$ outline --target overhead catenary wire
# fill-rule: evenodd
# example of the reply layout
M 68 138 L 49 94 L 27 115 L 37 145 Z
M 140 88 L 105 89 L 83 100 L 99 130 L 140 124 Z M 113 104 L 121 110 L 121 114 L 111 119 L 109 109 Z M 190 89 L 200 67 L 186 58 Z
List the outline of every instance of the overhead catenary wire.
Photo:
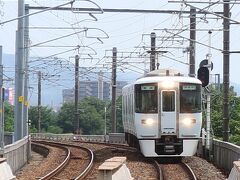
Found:
M 128 39 L 123 43 L 126 43 L 132 40 L 133 39 Z M 128 58 L 128 61 L 132 61 L 131 58 Z M 95 65 L 95 61 L 93 64 Z M 180 24 L 179 24 L 180 26 L 182 25 Z M 173 52 L 174 52 L 174 51 L 170 51 Z M 76 14 L 75 16 L 77 16 Z M 176 20 L 175 22 L 177 22 Z M 136 35 L 135 37 L 137 37 Z M 175 27 L 175 26 L 174 25 L 174 27 Z M 136 32 L 136 34 L 137 34 L 137 33 Z M 126 33 L 126 35 L 127 35 L 127 34 Z M 123 34 L 123 36 L 124 36 L 124 35 Z M 84 43 L 85 45 L 85 42 Z M 176 52 L 177 51 L 175 51 L 175 52 Z M 180 61 L 180 63 L 181 63 L 181 62 Z M 184 63 L 183 62 L 183 64 L 184 64 Z

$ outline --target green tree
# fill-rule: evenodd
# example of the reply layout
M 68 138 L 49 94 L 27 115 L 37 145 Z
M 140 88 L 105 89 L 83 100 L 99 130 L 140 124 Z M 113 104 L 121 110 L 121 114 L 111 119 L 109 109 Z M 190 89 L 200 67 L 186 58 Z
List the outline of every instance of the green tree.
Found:
M 223 128 L 222 124 L 222 107 L 223 109 L 222 100 L 222 93 L 219 92 L 215 90 L 212 90 L 211 103 L 211 114 L 212 124 L 213 130 L 215 137 L 222 138 L 222 132 Z M 206 120 L 204 117 L 203 125 L 206 125 Z
M 116 132 L 118 133 L 122 133 L 123 131 L 122 114 L 122 96 L 119 96 L 116 101 Z M 107 107 L 106 105 L 107 111 L 107 116 L 106 114 L 107 124 L 107 133 L 111 133 L 112 131 L 112 113 L 111 115 L 112 105 L 110 100 L 108 103 L 107 101 Z
M 230 132 L 230 142 L 240 145 L 240 119 L 240 98 L 235 96 L 237 95 L 236 94 L 233 87 L 229 87 L 229 100 L 230 104 L 229 106 L 230 116 L 229 120 Z M 221 139 L 223 136 L 222 132 L 223 130 L 223 115 L 222 111 L 223 107 L 223 93 L 221 90 L 220 92 L 213 89 L 211 89 L 212 94 L 211 101 L 211 109 L 212 109 L 211 113 L 212 125 L 215 137 Z
M 46 106 L 42 106 L 40 107 L 41 119 L 41 131 L 44 132 L 48 132 L 48 128 L 52 126 L 57 126 L 56 115 L 56 113 L 50 108 Z M 31 106 L 29 109 L 29 120 L 31 120 L 31 132 L 36 130 L 37 128 L 38 130 L 38 106 Z
M 87 97 L 80 101 L 79 106 L 79 114 L 80 112 L 79 119 L 79 125 L 82 134 L 103 134 L 104 130 L 104 116 L 105 112 L 104 111 L 105 104 L 106 102 L 93 97 Z M 58 125 L 62 128 L 64 133 L 68 133 L 73 132 L 73 124 L 75 116 L 75 108 L 73 103 L 65 103 L 61 108 L 61 109 L 58 115 Z
M 81 129 L 83 134 L 103 134 L 104 124 L 104 120 L 102 114 L 100 114 L 104 111 L 97 111 L 98 108 L 94 106 L 97 104 L 91 104 L 91 99 L 83 99 L 85 100 L 80 103 L 80 110 L 81 108 L 82 112 L 80 112 L 80 129 Z
M 230 131 L 230 142 L 232 142 L 238 145 L 240 145 L 240 97 L 233 96 L 230 100 Z
M 64 103 L 59 112 L 58 111 L 58 116 L 57 120 L 58 119 L 57 123 L 59 127 L 63 129 L 63 133 L 69 133 L 73 132 L 73 128 L 74 114 L 75 114 L 74 109 L 74 103 Z
M 10 104 L 7 102 L 5 102 L 4 105 L 4 131 L 9 132 L 13 132 L 14 130 L 14 107 Z
M 48 127 L 47 132 L 56 134 L 60 134 L 63 133 L 63 129 L 57 126 L 54 126 L 52 125 Z
M 123 132 L 123 128 L 122 115 L 122 96 L 119 96 L 116 102 L 117 109 L 116 111 L 117 121 L 116 119 L 117 123 L 117 131 L 118 133 L 122 133 Z

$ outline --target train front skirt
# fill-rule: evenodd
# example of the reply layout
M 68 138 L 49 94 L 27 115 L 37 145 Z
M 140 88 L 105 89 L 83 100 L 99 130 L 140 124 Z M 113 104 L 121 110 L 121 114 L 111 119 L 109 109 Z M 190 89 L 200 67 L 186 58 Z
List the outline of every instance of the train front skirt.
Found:
M 157 154 L 156 143 L 156 141 L 154 140 L 139 140 L 139 143 L 142 154 L 146 157 L 163 157 L 170 156 L 168 157 L 183 156 L 191 156 L 195 155 L 196 151 L 197 151 L 198 141 L 197 139 L 191 140 L 193 139 L 188 139 L 190 140 L 183 140 L 182 153 L 180 154 L 169 153 L 168 155 L 167 153 L 161 154 Z M 166 149 L 170 148 L 169 149 L 170 151 L 171 147 L 165 146 L 167 147 L 162 147 Z

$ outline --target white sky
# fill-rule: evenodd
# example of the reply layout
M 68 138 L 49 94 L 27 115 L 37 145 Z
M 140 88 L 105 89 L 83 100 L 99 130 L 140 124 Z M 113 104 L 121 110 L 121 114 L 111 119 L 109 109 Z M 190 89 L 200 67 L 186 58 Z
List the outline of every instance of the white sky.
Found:
M 80 67 L 108 67 L 108 71 L 111 71 L 110 64 L 111 58 L 104 58 L 105 51 L 117 46 L 118 52 L 134 52 L 131 56 L 137 57 L 136 53 L 140 54 L 144 53 L 143 46 L 150 47 L 150 38 L 149 34 L 155 29 L 166 28 L 173 28 L 180 29 L 189 27 L 189 21 L 188 14 L 151 14 L 129 13 L 114 13 L 94 14 L 98 21 L 90 21 L 91 17 L 87 14 L 69 12 L 51 11 L 35 15 L 30 17 L 30 27 L 56 27 L 97 28 L 107 33 L 109 37 L 108 39 L 102 39 L 103 45 L 95 38 L 86 38 L 83 32 L 60 40 L 45 44 L 43 45 L 66 46 L 77 46 L 75 45 L 88 46 L 98 54 L 93 55 L 94 52 L 88 48 L 80 48 L 80 54 L 81 58 L 86 58 L 88 53 L 92 54 L 93 60 L 80 60 Z M 49 75 L 53 73 L 57 74 L 61 74 L 62 81 L 51 83 L 44 81 L 45 85 L 44 91 L 52 91 L 53 88 L 58 89 L 58 94 L 60 100 L 61 98 L 61 89 L 74 86 L 73 66 L 68 61 L 74 62 L 74 58 L 70 59 L 68 57 L 76 55 L 77 51 L 72 51 L 56 57 L 62 58 L 61 63 L 66 69 L 60 70 L 60 61 L 53 61 L 51 65 L 47 64 L 44 66 L 34 63 L 30 64 L 35 70 L 41 70 Z M 170 3 L 166 0 L 113 0 L 109 1 L 105 0 L 93 0 L 102 8 L 116 8 L 139 9 L 174 10 L 189 10 L 189 8 L 179 3 Z M 188 57 L 187 53 L 182 53 L 183 49 L 163 48 L 166 47 L 188 47 L 189 41 L 182 44 L 174 42 L 162 42 L 161 38 L 157 38 L 157 45 L 160 50 L 166 50 L 170 52 L 163 54 L 178 61 L 174 61 L 168 58 L 159 56 L 160 67 L 178 69 L 183 73 L 188 74 L 188 66 L 183 63 L 188 63 Z M 144 64 L 139 62 L 145 61 L 145 68 L 149 67 L 149 58 L 142 59 L 130 58 L 124 59 L 120 57 L 118 59 L 125 63 L 125 65 L 120 64 L 118 77 L 122 77 L 121 80 L 132 80 L 143 72 Z M 17 28 L 17 21 L 2 25 L 0 28 L 0 43 L 3 47 L 4 54 L 15 54 L 15 32 Z M 32 45 L 72 33 L 81 30 L 50 30 L 30 29 L 30 39 Z M 0 0 L 0 21 L 4 21 L 13 18 L 17 17 L 17 1 L 13 1 Z M 74 47 L 68 47 L 42 48 L 36 47 L 30 49 L 30 57 L 46 57 L 56 53 L 71 49 Z M 238 77 L 239 65 L 239 54 L 231 54 L 230 59 L 230 81 L 240 84 Z M 231 25 L 230 42 L 230 51 L 240 50 L 239 46 L 240 38 L 240 25 Z M 198 17 L 197 22 L 197 28 L 206 29 L 222 29 L 222 19 L 207 19 L 207 23 Z M 214 67 L 212 74 L 220 73 L 222 79 L 223 60 L 221 51 L 211 50 Z M 52 7 L 68 1 L 62 0 L 49 1 L 35 0 L 29 0 L 24 3 L 28 3 L 32 6 L 50 6 Z M 205 59 L 209 49 L 201 45 L 196 45 L 196 71 L 201 60 Z M 222 31 L 213 31 L 212 36 L 212 46 L 219 49 L 223 49 L 222 40 Z M 197 31 L 197 41 L 208 45 L 209 36 L 206 31 Z M 235 4 L 231 9 L 232 15 L 232 19 L 240 21 L 240 4 Z M 88 3 L 80 1 L 76 1 L 73 7 L 96 7 Z M 88 36 L 100 36 L 104 35 L 101 31 L 93 30 L 88 30 Z M 208 11 L 222 11 L 222 4 L 212 6 Z M 164 31 L 156 30 L 157 36 L 161 37 L 172 36 Z M 32 76 L 32 86 L 36 85 L 36 75 Z M 189 38 L 189 30 L 180 34 L 185 37 Z M 43 97 L 43 103 L 48 104 L 51 99 Z M 207 6 L 207 4 L 194 4 L 193 5 L 199 7 Z M 127 62 L 135 62 L 139 64 L 126 65 Z M 88 73 L 89 78 L 96 77 L 94 74 Z M 106 55 L 111 56 L 111 52 L 108 51 Z M 130 71 L 133 77 L 128 76 Z M 54 62 L 59 65 L 56 68 Z M 125 74 L 121 73 L 124 69 Z M 179 31 L 171 31 L 174 33 Z M 110 76 L 109 72 L 106 76 Z M 60 103 L 56 101 L 54 104 Z M 129 53 L 123 55 L 129 55 Z

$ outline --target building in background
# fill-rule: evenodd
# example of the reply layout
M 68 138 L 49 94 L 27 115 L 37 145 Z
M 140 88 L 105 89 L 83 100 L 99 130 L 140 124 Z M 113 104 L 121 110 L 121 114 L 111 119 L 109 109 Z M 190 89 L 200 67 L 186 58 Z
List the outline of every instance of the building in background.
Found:
M 63 103 L 75 102 L 74 101 L 74 89 L 63 89 L 62 91 L 63 99 Z
M 79 98 L 80 100 L 85 98 L 86 97 L 95 97 L 102 100 L 110 100 L 112 92 L 111 85 L 109 82 L 101 81 L 79 81 Z M 70 89 L 65 89 L 62 91 L 63 99 L 63 103 L 70 102 L 74 102 L 74 92 L 75 92 L 74 88 Z M 121 95 L 122 93 L 122 88 L 128 83 L 125 81 L 117 81 L 117 87 L 116 89 L 117 93 L 117 97 Z

